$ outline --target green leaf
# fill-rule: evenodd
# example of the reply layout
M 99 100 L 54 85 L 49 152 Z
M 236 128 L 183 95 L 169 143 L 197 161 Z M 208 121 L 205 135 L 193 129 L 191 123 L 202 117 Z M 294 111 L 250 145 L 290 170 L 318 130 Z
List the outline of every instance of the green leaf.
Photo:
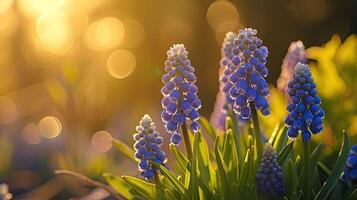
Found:
M 279 131 L 279 129 L 280 125 L 278 124 L 276 124 L 270 136 L 268 143 L 272 145 L 272 147 L 274 143 L 276 138 L 277 138 Z
M 133 188 L 147 199 L 151 199 L 154 200 L 159 199 L 156 195 L 156 185 L 145 181 L 141 179 L 129 176 L 122 176 L 122 179 L 127 183 L 133 187 Z
M 113 175 L 109 173 L 104 173 L 103 176 L 110 186 L 117 192 L 122 196 L 127 199 L 131 199 L 144 200 L 146 199 L 130 185 L 127 183 L 121 178 L 119 176 Z
M 278 155 L 277 161 L 281 167 L 283 165 L 285 161 L 288 157 L 293 147 L 294 142 L 293 141 L 291 142 L 285 146 L 283 150 L 281 150 L 281 151 Z
M 225 141 L 222 153 L 223 158 L 225 165 L 227 169 L 227 177 L 230 185 L 235 184 L 233 183 L 238 184 L 239 175 L 238 154 L 237 156 L 236 145 L 234 139 L 233 132 L 230 130 L 228 130 L 225 136 Z
M 330 176 L 332 172 L 331 171 L 327 166 L 320 161 L 318 163 L 318 167 L 328 176 Z
M 290 200 L 297 199 L 298 181 L 298 177 L 297 173 L 296 168 L 294 165 L 293 161 L 290 159 L 289 158 L 287 165 L 286 175 L 285 179 L 287 190 L 287 196 L 288 196 Z
M 315 200 L 322 200 L 327 199 L 332 190 L 338 181 L 341 174 L 345 165 L 346 160 L 349 152 L 349 140 L 347 135 L 344 131 L 343 136 L 342 146 L 337 159 L 333 168 L 331 176 L 329 176 L 325 182 L 315 198 Z
M 330 197 L 328 198 L 330 199 L 337 200 L 341 200 L 345 199 L 342 197 L 344 196 L 343 187 L 344 187 L 342 182 L 340 181 L 338 181 L 334 188 L 332 193 Z
M 218 141 L 216 140 L 214 147 L 215 151 L 216 163 L 217 161 L 218 174 L 221 186 L 222 194 L 221 194 L 223 199 L 230 199 L 229 196 L 229 191 L 230 185 L 229 187 L 228 179 L 226 173 L 226 168 L 224 165 L 223 159 L 220 151 L 218 147 Z
M 246 198 L 251 198 L 251 189 L 249 184 L 248 183 L 250 182 L 249 178 L 252 178 L 252 172 L 254 168 L 252 161 L 253 159 L 252 152 L 250 148 L 248 148 L 246 154 L 243 166 L 241 171 L 238 188 L 239 188 L 240 194 L 240 196 L 242 196 Z
M 279 152 L 286 146 L 287 140 L 286 128 L 284 125 L 279 131 L 277 136 L 276 137 L 275 141 L 274 139 L 274 144 L 273 146 L 276 151 Z
M 185 196 L 186 192 L 187 192 L 183 184 L 178 180 L 177 179 L 173 173 L 163 166 L 162 165 L 155 162 L 152 162 L 152 165 L 158 169 L 160 169 L 161 173 L 172 183 L 175 188 L 180 194 L 181 196 Z
M 216 129 L 211 125 L 207 119 L 201 116 L 199 120 L 201 125 L 202 125 L 202 127 L 209 136 L 213 139 L 215 139 L 217 135 Z
M 347 200 L 353 200 L 357 199 L 357 189 L 355 189 L 349 197 L 349 199 Z
M 210 188 L 207 188 L 206 184 L 203 183 L 201 179 L 197 179 L 198 183 L 204 194 L 207 200 L 208 199 L 216 199 L 213 193 L 212 194 L 210 190 L 208 189 Z
M 186 168 L 187 168 L 188 160 L 186 156 L 184 155 L 179 151 L 178 150 L 176 146 L 177 145 L 171 144 L 169 146 L 171 151 L 176 159 L 178 161 L 179 165 L 180 166 L 182 171 L 185 172 Z
M 214 172 L 210 160 L 210 153 L 208 145 L 205 139 L 202 134 L 198 134 L 197 137 L 197 147 L 198 147 L 196 151 L 196 160 L 198 171 L 199 172 L 198 176 L 206 186 L 212 190 L 213 190 L 213 186 L 215 179 L 211 177 Z
M 189 191 L 188 194 L 189 199 L 199 199 L 199 193 L 197 179 L 197 173 L 196 169 L 197 161 L 197 154 L 199 146 L 200 138 L 200 132 L 196 132 L 194 136 L 193 151 L 193 157 L 191 163 L 189 163 L 190 167 L 190 180 L 188 190 Z
M 122 141 L 117 139 L 113 139 L 112 142 L 117 149 L 121 152 L 128 158 L 134 162 L 136 164 L 137 162 L 134 157 L 134 150 Z

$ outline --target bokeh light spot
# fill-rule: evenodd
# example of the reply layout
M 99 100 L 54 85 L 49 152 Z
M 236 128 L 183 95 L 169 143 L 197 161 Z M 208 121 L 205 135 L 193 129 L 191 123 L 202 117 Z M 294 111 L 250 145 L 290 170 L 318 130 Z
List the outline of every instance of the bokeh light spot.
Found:
M 54 138 L 58 136 L 61 132 L 62 131 L 62 127 L 61 122 L 55 117 L 51 116 L 47 116 L 43 118 L 42 118 L 39 123 L 38 125 L 41 135 L 46 138 Z
M 91 139 L 92 146 L 96 151 L 101 152 L 106 152 L 111 149 L 112 145 L 112 138 L 111 134 L 106 131 L 99 131 L 95 133 L 94 133 Z
M 127 50 L 121 49 L 115 51 L 108 57 L 107 62 L 107 69 L 111 76 L 121 79 L 126 77 L 132 73 L 136 66 L 136 60 L 134 54 Z
M 55 54 L 62 54 L 67 52 L 71 47 L 73 43 L 73 36 L 68 23 L 66 17 L 63 12 L 58 11 L 43 15 L 38 19 L 36 26 L 36 30 L 38 38 L 39 43 L 42 48 L 50 53 Z
M 111 17 L 108 17 L 94 22 L 89 25 L 87 31 L 86 30 L 85 41 L 86 45 L 91 48 L 97 50 L 103 50 L 113 48 L 119 45 L 122 41 L 124 37 L 125 33 L 125 29 L 123 23 L 119 20 L 115 18 Z
M 37 125 L 33 123 L 29 123 L 23 128 L 22 135 L 24 140 L 29 144 L 35 145 L 40 143 L 41 142 L 40 131 Z
M 13 100 L 7 97 L 0 97 L 0 124 L 7 124 L 11 123 L 17 119 L 18 113 L 17 107 Z
M 227 21 L 235 21 L 239 22 L 239 15 L 238 11 L 234 5 L 234 4 L 228 1 L 224 0 L 219 0 L 214 2 L 209 6 L 209 7 L 207 11 L 207 19 L 210 26 L 215 30 L 223 23 Z

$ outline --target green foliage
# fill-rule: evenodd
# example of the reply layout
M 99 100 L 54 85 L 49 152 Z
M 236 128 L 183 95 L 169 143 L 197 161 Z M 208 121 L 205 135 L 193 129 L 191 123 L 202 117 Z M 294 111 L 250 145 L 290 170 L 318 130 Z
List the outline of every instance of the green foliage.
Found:
M 157 163 L 151 163 L 161 172 L 159 181 L 146 181 L 138 178 L 127 176 L 121 177 L 109 174 L 103 174 L 110 186 L 124 197 L 128 199 L 249 199 L 253 200 L 262 199 L 280 199 L 276 197 L 260 196 L 257 192 L 255 177 L 259 164 L 254 143 L 254 134 L 238 132 L 237 124 L 227 123 L 226 131 L 218 133 L 205 118 L 202 118 L 204 135 L 201 131 L 195 134 L 192 141 L 193 159 L 189 160 L 176 146 L 170 144 L 170 150 L 178 165 L 178 172 L 174 172 Z M 343 134 L 341 149 L 332 170 L 330 169 L 319 159 L 324 146 L 321 142 L 313 148 L 311 154 L 308 155 L 310 176 L 309 183 L 304 182 L 305 168 L 301 161 L 303 147 L 302 142 L 287 141 L 286 128 L 276 125 L 268 141 L 278 153 L 278 162 L 283 168 L 284 179 L 286 190 L 286 195 L 283 199 L 295 200 L 304 199 L 303 187 L 307 185 L 311 186 L 311 195 L 315 200 L 332 199 L 337 196 L 341 199 L 343 186 L 339 181 L 349 150 L 349 140 L 346 133 Z M 113 141 L 120 152 L 131 159 L 130 148 L 118 140 Z M 357 194 L 355 190 L 350 190 L 346 197 L 352 199 Z M 205 137 L 215 138 L 212 145 L 207 142 Z M 249 130 L 247 127 L 239 130 Z M 239 133 L 240 137 L 234 137 Z M 328 176 L 319 176 L 323 174 Z

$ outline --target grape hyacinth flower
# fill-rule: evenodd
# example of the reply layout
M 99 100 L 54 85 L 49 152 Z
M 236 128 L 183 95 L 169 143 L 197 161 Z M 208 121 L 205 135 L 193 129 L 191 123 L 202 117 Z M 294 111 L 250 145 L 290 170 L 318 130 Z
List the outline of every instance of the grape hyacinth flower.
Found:
M 285 188 L 283 179 L 282 168 L 278 163 L 277 160 L 277 154 L 270 144 L 266 144 L 264 150 L 263 157 L 262 155 L 261 163 L 256 176 L 257 192 L 263 195 L 268 195 L 274 197 L 280 197 L 284 196 L 285 192 Z
M 344 170 L 342 175 L 341 180 L 346 183 L 351 183 L 352 185 L 357 184 L 357 144 L 356 144 L 352 146 L 350 154 L 348 156 Z
M 255 36 L 258 32 L 254 29 L 250 28 L 246 28 L 239 31 L 238 35 L 233 42 L 234 46 L 232 49 L 233 56 L 230 65 L 225 69 L 225 74 L 229 74 L 229 80 L 232 85 L 230 88 L 226 86 L 224 90 L 230 97 L 233 101 L 233 110 L 242 119 L 251 119 L 251 107 L 261 111 L 264 116 L 270 114 L 269 105 L 267 101 L 267 97 L 269 94 L 268 86 L 265 78 L 268 74 L 268 70 L 265 65 L 268 53 L 268 49 L 264 46 L 262 46 L 262 40 Z
M 194 69 L 191 64 L 188 58 L 188 53 L 183 44 L 175 44 L 167 53 L 167 59 L 165 62 L 165 69 L 166 73 L 163 75 L 162 80 L 165 84 L 161 91 L 163 95 L 162 103 L 163 111 L 161 116 L 167 131 L 172 134 L 170 142 L 176 145 L 181 142 L 181 137 L 179 130 L 181 127 L 186 125 L 186 120 L 190 120 L 190 128 L 193 132 L 197 132 L 201 126 L 198 122 L 200 116 L 198 112 L 201 106 L 201 102 L 197 95 L 198 89 L 195 83 L 197 78 L 194 73 Z
M 138 132 L 133 135 L 134 140 L 136 141 L 134 145 L 135 153 L 135 158 L 138 162 L 138 166 L 140 173 L 145 179 L 149 180 L 153 178 L 155 172 L 153 168 L 150 163 L 152 161 L 161 164 L 165 166 L 167 159 L 166 154 L 162 151 L 161 146 L 163 140 L 160 136 L 156 129 L 155 125 L 150 116 L 146 114 L 142 118 L 140 122 L 140 126 L 136 126 L 136 131 Z
M 216 101 L 214 106 L 214 110 L 212 114 L 211 113 L 211 118 L 210 120 L 213 126 L 219 130 L 223 130 L 225 126 L 225 121 L 227 114 L 227 109 L 229 106 L 227 104 L 232 104 L 233 100 L 231 100 L 229 95 L 228 95 L 223 91 L 224 87 L 231 87 L 232 85 L 229 81 L 229 73 L 230 72 L 225 69 L 231 64 L 231 60 L 234 55 L 232 53 L 232 49 L 234 46 L 233 42 L 237 34 L 236 34 L 232 32 L 227 32 L 226 36 L 222 45 L 221 52 L 221 57 L 219 75 L 219 83 L 220 85 L 219 90 L 216 97 Z M 229 84 L 228 86 L 226 85 Z
M 307 60 L 306 58 L 306 54 L 304 45 L 302 41 L 297 41 L 291 43 L 288 49 L 288 51 L 283 61 L 283 63 L 281 67 L 281 72 L 279 77 L 277 81 L 277 85 L 278 89 L 285 93 L 287 93 L 288 85 L 288 83 L 291 79 L 296 65 L 300 62 L 305 64 Z
M 323 127 L 322 119 L 324 118 L 324 110 L 320 107 L 321 99 L 317 96 L 316 85 L 313 80 L 308 65 L 298 63 L 295 68 L 292 80 L 288 83 L 288 93 L 290 97 L 290 104 L 286 107 L 289 113 L 285 120 L 285 124 L 289 127 L 287 133 L 289 138 L 296 138 L 299 132 L 301 132 L 302 137 L 305 142 L 309 141 L 311 137 L 311 133 L 316 134 L 322 131 Z

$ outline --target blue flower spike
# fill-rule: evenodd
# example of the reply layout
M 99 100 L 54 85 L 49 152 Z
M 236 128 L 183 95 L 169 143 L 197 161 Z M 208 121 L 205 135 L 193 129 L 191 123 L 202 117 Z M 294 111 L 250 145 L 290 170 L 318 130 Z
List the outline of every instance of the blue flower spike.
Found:
M 265 146 L 263 155 L 261 161 L 256 177 L 257 190 L 259 194 L 264 195 L 275 197 L 280 197 L 284 196 L 285 192 L 284 180 L 283 179 L 282 167 L 278 165 L 277 158 L 277 154 L 273 148 L 268 142 Z
M 138 166 L 140 174 L 147 180 L 151 180 L 154 176 L 154 171 L 155 169 L 151 166 L 150 162 L 152 161 L 161 164 L 165 166 L 167 159 L 166 154 L 162 151 L 161 146 L 163 139 L 157 131 L 155 125 L 150 116 L 146 114 L 141 118 L 140 125 L 136 127 L 136 132 L 133 136 L 134 140 L 136 141 L 134 145 L 135 153 L 135 158 L 138 162 Z
M 356 144 L 354 145 L 353 145 L 347 159 L 345 167 L 341 177 L 341 180 L 346 183 L 349 183 L 353 185 L 357 184 L 357 144 Z
M 234 55 L 232 53 L 232 49 L 234 46 L 233 42 L 237 34 L 236 34 L 232 32 L 227 32 L 226 36 L 222 45 L 221 52 L 221 57 L 219 75 L 219 83 L 220 85 L 219 90 L 217 94 L 216 99 L 214 106 L 214 110 L 211 115 L 210 120 L 213 126 L 219 130 L 223 130 L 225 126 L 225 122 L 227 114 L 227 110 L 229 102 L 234 102 L 228 98 L 231 98 L 223 91 L 225 86 L 230 83 L 229 82 L 229 76 L 225 74 L 224 75 L 225 69 L 225 68 L 229 66 L 231 64 L 231 60 Z
M 172 134 L 171 139 L 171 143 L 178 145 L 181 141 L 181 135 L 178 130 L 184 125 L 186 125 L 186 121 L 190 121 L 189 127 L 193 132 L 197 132 L 200 128 L 200 124 L 198 122 L 200 116 L 198 111 L 201 107 L 201 102 L 197 95 L 198 89 L 195 83 L 197 78 L 194 73 L 195 69 L 191 65 L 191 63 L 188 58 L 188 53 L 183 44 L 176 44 L 167 51 L 167 59 L 165 62 L 165 69 L 166 73 L 163 75 L 162 80 L 165 84 L 161 91 L 163 95 L 162 103 L 163 111 L 161 116 L 167 131 Z
M 287 91 L 290 97 L 290 102 L 287 108 L 289 113 L 285 120 L 285 124 L 289 127 L 287 131 L 288 137 L 292 139 L 296 139 L 299 133 L 301 133 L 303 141 L 307 142 L 311 139 L 311 134 L 317 134 L 321 132 L 323 128 L 323 124 L 324 112 L 320 106 L 321 100 L 317 95 L 316 85 L 314 82 L 308 65 L 302 63 L 298 63 L 295 68 L 292 80 L 289 82 Z
M 238 115 L 239 118 L 246 119 L 251 119 L 251 113 L 250 106 L 258 110 L 260 110 L 263 115 L 270 115 L 270 110 L 267 98 L 269 92 L 268 85 L 265 79 L 268 74 L 268 70 L 265 65 L 268 54 L 268 49 L 264 46 L 262 46 L 262 40 L 256 37 L 257 31 L 254 29 L 246 28 L 239 31 L 239 33 L 233 42 L 234 46 L 231 51 L 233 55 L 230 65 L 226 67 L 224 75 L 228 77 L 229 83 L 226 84 L 223 90 L 229 96 L 228 100 L 232 103 L 234 112 Z
M 279 90 L 285 93 L 287 93 L 288 87 L 288 83 L 292 78 L 294 70 L 296 65 L 300 62 L 305 64 L 307 60 L 306 58 L 306 54 L 304 45 L 302 41 L 297 41 L 291 43 L 288 49 L 288 51 L 283 61 L 283 63 L 281 67 L 281 72 L 279 77 L 277 81 L 277 86 Z

